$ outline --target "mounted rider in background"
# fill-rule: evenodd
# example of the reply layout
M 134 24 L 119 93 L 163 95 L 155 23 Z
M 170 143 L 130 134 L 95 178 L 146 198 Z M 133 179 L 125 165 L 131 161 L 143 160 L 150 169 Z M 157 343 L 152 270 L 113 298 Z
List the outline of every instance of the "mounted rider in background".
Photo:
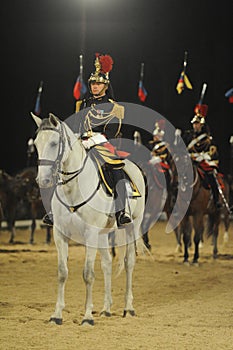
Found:
M 195 114 L 191 121 L 192 129 L 185 131 L 183 137 L 185 143 L 192 159 L 198 166 L 203 173 L 205 181 L 207 182 L 212 191 L 214 203 L 217 209 L 220 209 L 222 206 L 219 199 L 219 191 L 220 185 L 218 182 L 219 160 L 219 156 L 218 152 L 217 147 L 210 132 L 209 127 L 206 122 L 206 118 L 208 109 L 208 106 L 204 104 L 197 104 L 194 110 Z

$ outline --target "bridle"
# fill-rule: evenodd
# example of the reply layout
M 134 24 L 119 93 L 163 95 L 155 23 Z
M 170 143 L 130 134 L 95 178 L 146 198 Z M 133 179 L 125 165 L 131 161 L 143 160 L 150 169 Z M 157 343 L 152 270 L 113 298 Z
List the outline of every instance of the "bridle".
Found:
M 60 124 L 60 128 L 58 129 L 52 127 L 44 126 L 40 127 L 37 132 L 37 133 L 42 130 L 44 131 L 48 131 L 50 130 L 58 133 L 60 137 L 59 140 L 59 146 L 56 159 L 55 160 L 45 159 L 38 159 L 38 166 L 52 166 L 52 175 L 55 180 L 56 178 L 56 185 L 62 185 L 67 183 L 80 174 L 84 168 L 85 165 L 88 157 L 86 156 L 81 167 L 81 168 L 78 169 L 73 171 L 66 171 L 66 172 L 61 169 L 61 163 L 64 153 L 66 140 L 68 141 L 68 145 L 70 150 L 72 150 L 72 147 L 70 138 L 64 125 L 62 121 Z M 71 177 L 66 180 L 60 180 L 59 175 L 59 174 L 66 175 L 72 175 Z
M 37 133 L 42 130 L 45 131 L 50 130 L 58 133 L 60 137 L 59 140 L 59 146 L 57 156 L 55 160 L 45 159 L 38 159 L 38 166 L 52 166 L 52 176 L 56 185 L 55 192 L 58 199 L 70 212 L 74 212 L 82 206 L 91 200 L 100 187 L 100 179 L 98 182 L 97 186 L 91 195 L 87 199 L 80 203 L 76 205 L 71 205 L 73 206 L 68 205 L 63 201 L 59 195 L 57 190 L 58 186 L 64 185 L 66 184 L 78 176 L 82 172 L 84 168 L 88 158 L 88 154 L 87 153 L 80 168 L 76 170 L 72 171 L 63 171 L 61 168 L 61 163 L 64 154 L 66 141 L 67 140 L 70 151 L 72 148 L 71 141 L 63 122 L 60 122 L 60 127 L 59 129 L 47 126 L 43 126 L 38 129 Z M 67 176 L 72 175 L 68 179 L 64 180 L 59 177 L 60 174 Z

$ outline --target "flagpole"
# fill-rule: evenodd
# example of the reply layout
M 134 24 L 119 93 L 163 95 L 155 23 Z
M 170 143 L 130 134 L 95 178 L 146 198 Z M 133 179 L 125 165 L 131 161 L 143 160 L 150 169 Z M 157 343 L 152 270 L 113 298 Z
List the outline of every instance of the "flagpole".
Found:
M 40 102 L 41 94 L 43 90 L 43 81 L 40 81 L 39 87 L 38 88 L 36 102 L 34 112 L 37 115 L 39 115 L 41 111 L 40 110 Z
M 82 80 L 83 77 L 83 56 L 81 53 L 79 57 L 80 63 L 80 76 Z
M 185 76 L 185 74 L 187 65 L 187 61 L 188 53 L 189 52 L 185 51 L 184 55 L 183 68 L 183 72 Z
M 142 104 L 143 102 L 144 104 L 147 94 L 147 92 L 143 85 L 144 73 L 144 64 L 142 61 L 140 71 L 140 75 L 138 89 L 138 96 Z
M 38 93 L 40 93 L 41 95 L 43 88 L 43 81 L 40 81 L 39 88 L 38 89 Z
M 144 63 L 141 63 L 140 77 L 140 81 L 143 81 L 144 75 Z

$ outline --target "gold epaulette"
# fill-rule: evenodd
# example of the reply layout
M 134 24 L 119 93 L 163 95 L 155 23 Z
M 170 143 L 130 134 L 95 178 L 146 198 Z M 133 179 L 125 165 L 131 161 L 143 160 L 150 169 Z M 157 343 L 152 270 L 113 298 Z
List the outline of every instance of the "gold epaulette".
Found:
M 80 107 L 83 101 L 84 100 L 78 100 L 76 103 L 75 107 L 75 111 L 76 113 L 80 111 Z
M 113 108 L 111 112 L 111 114 L 115 116 L 119 119 L 123 119 L 124 117 L 124 106 L 120 105 L 114 101 L 110 99 L 109 98 L 109 102 L 113 103 Z

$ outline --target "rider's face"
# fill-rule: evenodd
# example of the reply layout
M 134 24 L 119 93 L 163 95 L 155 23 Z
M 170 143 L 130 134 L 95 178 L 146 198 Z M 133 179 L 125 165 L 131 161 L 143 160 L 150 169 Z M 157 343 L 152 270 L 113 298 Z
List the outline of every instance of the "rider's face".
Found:
M 195 132 L 200 132 L 202 128 L 202 124 L 199 122 L 194 122 L 193 124 L 193 128 Z
M 92 82 L 91 85 L 91 90 L 92 94 L 97 96 L 101 96 L 105 95 L 106 89 L 107 88 L 106 84 L 99 82 Z

